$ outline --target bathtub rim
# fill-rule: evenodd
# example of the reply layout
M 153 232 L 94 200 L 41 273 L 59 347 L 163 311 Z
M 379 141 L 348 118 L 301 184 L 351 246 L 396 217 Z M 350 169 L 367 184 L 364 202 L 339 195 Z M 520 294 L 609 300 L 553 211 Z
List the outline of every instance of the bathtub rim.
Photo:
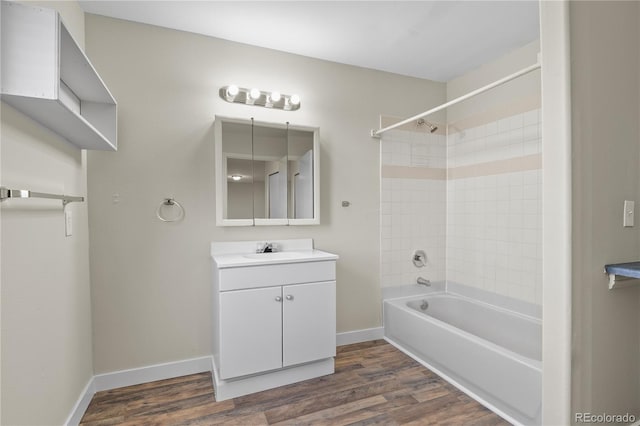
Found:
M 442 290 L 438 290 L 422 294 L 385 299 L 382 302 L 392 302 L 405 300 L 408 301 L 440 296 L 448 296 L 463 299 L 475 304 L 488 307 L 489 308 L 516 316 L 528 320 L 538 323 L 542 326 L 542 318 L 537 316 L 526 314 L 513 309 L 485 301 L 476 299 L 476 298 L 452 291 Z
M 509 308 L 485 301 L 476 299 L 471 296 L 469 296 L 453 291 L 452 290 L 444 293 L 454 296 L 468 300 L 480 305 L 486 305 L 494 309 L 501 311 L 506 312 L 519 317 L 533 321 L 542 325 L 542 320 L 541 316 L 536 316 L 524 313 L 514 309 Z
M 428 293 L 421 296 L 410 296 L 393 299 L 388 299 L 383 301 L 383 326 L 384 324 L 384 317 L 387 303 L 395 307 L 419 318 L 433 323 L 455 334 L 468 339 L 494 352 L 498 352 L 506 355 L 518 362 L 534 369 L 542 374 L 542 360 L 533 359 L 513 351 L 467 331 L 461 329 L 429 315 L 418 311 L 405 304 L 410 301 L 425 299 L 431 296 L 446 296 L 468 300 L 469 302 L 487 306 L 491 309 L 494 309 L 519 316 L 541 324 L 541 320 L 497 306 L 453 293 L 442 291 Z M 387 338 L 385 332 L 385 339 Z

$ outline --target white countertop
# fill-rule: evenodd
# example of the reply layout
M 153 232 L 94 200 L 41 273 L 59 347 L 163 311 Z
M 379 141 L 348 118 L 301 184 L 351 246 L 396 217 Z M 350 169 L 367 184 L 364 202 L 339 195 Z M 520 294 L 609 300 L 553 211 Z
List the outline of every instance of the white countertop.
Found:
M 337 260 L 339 255 L 319 250 L 312 249 L 308 250 L 301 250 L 283 251 L 272 253 L 259 253 L 221 254 L 212 254 L 212 258 L 218 268 L 229 268 L 253 266 L 279 264 L 299 263 Z

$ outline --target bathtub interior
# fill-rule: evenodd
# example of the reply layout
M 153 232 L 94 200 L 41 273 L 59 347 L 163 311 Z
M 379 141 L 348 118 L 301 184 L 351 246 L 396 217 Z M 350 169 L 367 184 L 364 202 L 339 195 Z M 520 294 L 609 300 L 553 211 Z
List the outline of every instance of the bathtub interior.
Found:
M 449 294 L 436 294 L 406 301 L 408 307 L 459 329 L 472 334 L 530 359 L 541 361 L 542 348 L 540 344 L 542 337 L 541 320 L 516 312 L 461 296 Z

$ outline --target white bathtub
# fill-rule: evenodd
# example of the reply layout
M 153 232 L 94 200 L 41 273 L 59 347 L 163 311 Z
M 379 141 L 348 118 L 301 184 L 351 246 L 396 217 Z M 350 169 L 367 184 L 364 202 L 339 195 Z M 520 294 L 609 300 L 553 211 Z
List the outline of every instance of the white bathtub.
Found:
M 434 293 L 429 295 L 389 300 L 384 301 L 384 327 L 386 340 L 416 359 L 474 398 L 513 423 L 528 425 L 541 425 L 541 320 L 451 293 Z M 424 299 L 430 305 L 424 312 L 420 308 Z

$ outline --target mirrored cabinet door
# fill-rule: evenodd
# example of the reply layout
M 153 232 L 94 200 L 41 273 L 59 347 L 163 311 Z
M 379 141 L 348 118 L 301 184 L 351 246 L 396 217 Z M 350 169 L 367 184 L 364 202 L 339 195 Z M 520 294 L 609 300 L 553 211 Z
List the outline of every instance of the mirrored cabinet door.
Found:
M 318 128 L 278 123 L 267 123 L 244 119 L 221 117 L 217 116 L 215 123 L 216 212 L 217 226 L 306 225 L 319 224 Z
M 262 188 L 255 188 L 254 197 L 254 217 L 256 225 L 288 225 L 287 196 L 288 157 L 287 152 L 287 130 L 286 125 L 282 127 L 278 126 L 270 127 L 253 123 L 253 153 L 254 179 L 262 182 Z
M 316 203 L 314 199 L 314 146 L 315 132 L 294 129 L 290 128 L 287 133 L 288 145 L 288 162 L 289 166 L 288 185 L 288 218 L 295 220 L 310 220 L 314 218 Z
M 254 183 L 252 126 L 250 122 L 225 121 L 220 123 L 220 132 L 226 136 L 220 139 L 220 151 L 216 150 L 216 163 L 219 163 L 219 175 L 217 179 L 224 180 L 217 195 L 217 204 L 222 210 L 218 213 L 221 219 L 227 221 L 226 226 L 248 226 L 253 225 L 254 213 L 254 195 L 256 186 L 261 187 L 258 181 Z

